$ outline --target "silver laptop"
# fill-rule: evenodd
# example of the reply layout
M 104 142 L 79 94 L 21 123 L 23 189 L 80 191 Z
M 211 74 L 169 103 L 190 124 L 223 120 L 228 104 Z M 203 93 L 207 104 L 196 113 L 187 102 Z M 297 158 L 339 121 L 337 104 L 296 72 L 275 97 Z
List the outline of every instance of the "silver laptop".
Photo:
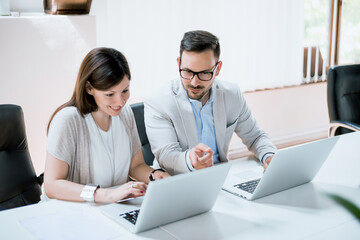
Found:
M 149 184 L 141 205 L 141 198 L 119 203 L 115 203 L 107 205 L 101 207 L 102 212 L 117 222 L 128 228 L 132 232 L 136 233 L 199 214 L 209 211 L 213 206 L 216 200 L 230 168 L 231 163 L 221 163 L 209 168 L 196 171 L 189 173 L 176 175 L 168 178 L 148 183 Z
M 270 164 L 264 173 L 246 171 L 229 174 L 223 187 L 224 190 L 247 199 L 252 200 L 256 199 L 275 193 L 303 184 L 310 182 L 315 176 L 327 158 L 337 141 L 339 137 L 334 137 L 295 146 L 279 150 L 274 156 Z

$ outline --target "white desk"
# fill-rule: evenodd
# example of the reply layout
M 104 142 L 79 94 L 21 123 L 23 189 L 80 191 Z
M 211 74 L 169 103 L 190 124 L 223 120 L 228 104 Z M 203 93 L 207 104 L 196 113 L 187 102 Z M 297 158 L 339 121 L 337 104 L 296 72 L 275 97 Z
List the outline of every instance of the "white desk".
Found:
M 57 227 L 53 227 L 54 222 L 51 216 L 61 215 L 65 212 L 71 211 L 81 213 L 77 215 L 82 215 L 95 225 L 97 229 L 93 226 L 90 226 L 91 233 L 98 232 L 105 229 L 111 237 L 108 239 L 157 239 L 170 240 L 175 239 L 168 233 L 159 228 L 147 231 L 136 235 L 131 233 L 106 216 L 101 213 L 99 209 L 99 204 L 94 206 L 84 203 L 79 203 L 60 201 L 55 200 L 47 202 L 0 212 L 0 239 L 4 240 L 17 239 L 21 240 L 28 239 L 38 239 L 20 222 L 23 220 L 35 219 L 41 217 L 48 216 L 49 221 L 42 227 L 47 228 L 52 228 L 55 232 L 53 237 L 43 239 L 55 240 L 54 235 L 61 236 L 67 235 L 71 232 L 74 232 L 74 235 L 88 226 L 82 226 L 79 228 L 79 224 L 74 224 L 67 229 L 61 229 L 68 224 L 62 224 Z M 75 237 L 72 239 L 86 239 L 83 237 Z M 63 238 L 59 237 L 58 239 L 71 239 L 67 237 Z M 106 239 L 102 237 L 100 238 L 91 238 L 94 239 Z M 69 221 L 74 222 L 72 219 L 66 219 Z M 75 220 L 78 223 L 80 222 Z
M 351 200 L 360 207 L 360 132 L 341 137 L 328 159 L 313 182 L 250 202 L 227 192 L 221 191 L 214 208 L 210 212 L 163 226 L 137 235 L 130 233 L 122 227 L 102 214 L 97 206 L 92 206 L 82 203 L 55 201 L 0 212 L 0 239 L 36 239 L 26 228 L 21 221 L 34 217 L 43 216 L 47 214 L 58 214 L 62 211 L 73 208 L 83 212 L 100 225 L 105 227 L 113 239 L 245 239 L 359 239 L 360 233 L 360 223 L 350 214 L 327 198 L 324 193 L 336 193 Z M 247 158 L 232 161 L 233 165 L 229 173 L 243 169 L 248 169 L 256 167 L 260 167 L 257 161 Z

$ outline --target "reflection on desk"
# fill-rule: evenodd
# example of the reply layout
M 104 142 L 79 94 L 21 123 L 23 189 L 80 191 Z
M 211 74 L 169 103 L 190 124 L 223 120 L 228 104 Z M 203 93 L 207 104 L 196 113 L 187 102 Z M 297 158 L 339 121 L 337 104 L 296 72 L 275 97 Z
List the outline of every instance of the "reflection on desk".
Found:
M 75 213 L 77 220 L 74 224 L 78 225 L 69 231 L 77 231 L 83 224 L 83 230 L 90 226 L 89 232 L 97 229 L 93 225 L 101 226 L 100 230 L 94 234 L 102 234 L 109 239 L 307 239 L 311 240 L 318 239 L 359 239 L 360 233 L 360 223 L 350 214 L 327 197 L 325 193 L 333 193 L 338 194 L 350 200 L 360 207 L 360 176 L 359 172 L 360 166 L 360 149 L 357 145 L 360 141 L 360 132 L 344 135 L 339 141 L 313 182 L 306 184 L 253 201 L 248 201 L 222 190 L 214 207 L 210 212 L 163 226 L 155 229 L 138 234 L 132 234 L 124 228 L 102 214 L 99 208 L 100 204 L 94 206 L 84 203 L 65 202 L 56 200 L 48 202 L 0 212 L 0 239 L 37 239 L 43 232 L 37 233 L 31 233 L 29 226 L 35 218 L 37 221 L 58 216 L 54 222 L 59 225 L 56 231 L 63 231 L 64 226 L 58 221 Z M 230 172 L 236 172 L 240 169 L 248 170 L 261 168 L 258 162 L 251 158 L 234 159 Z M 55 228 L 44 221 L 40 221 L 44 228 Z M 80 223 L 84 217 L 88 218 L 86 223 Z M 100 231 L 105 230 L 106 234 Z M 51 238 L 56 237 L 56 233 Z
M 349 213 L 326 197 L 324 193 L 331 192 L 336 192 L 360 203 L 360 193 L 358 189 L 342 187 L 317 183 L 310 183 L 256 200 L 252 202 L 223 191 L 220 195 L 216 204 L 211 212 L 162 227 L 180 239 L 289 239 L 305 239 L 339 227 L 337 236 L 334 232 L 331 238 L 323 238 L 326 239 L 358 239 L 360 232 L 360 224 Z M 347 227 L 353 225 L 350 232 L 342 232 L 342 227 Z

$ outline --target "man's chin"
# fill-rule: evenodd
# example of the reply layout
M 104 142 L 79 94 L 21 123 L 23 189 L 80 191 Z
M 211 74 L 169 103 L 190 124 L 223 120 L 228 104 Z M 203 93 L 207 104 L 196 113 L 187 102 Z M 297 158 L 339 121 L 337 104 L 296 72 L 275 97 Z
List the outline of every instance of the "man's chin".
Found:
M 187 95 L 189 96 L 189 98 L 193 100 L 200 100 L 201 99 L 201 95 L 199 94 L 195 94 L 191 93 Z
M 196 92 L 190 91 L 192 90 L 187 90 L 187 93 L 190 99 L 197 100 L 201 97 L 202 93 L 202 91 Z

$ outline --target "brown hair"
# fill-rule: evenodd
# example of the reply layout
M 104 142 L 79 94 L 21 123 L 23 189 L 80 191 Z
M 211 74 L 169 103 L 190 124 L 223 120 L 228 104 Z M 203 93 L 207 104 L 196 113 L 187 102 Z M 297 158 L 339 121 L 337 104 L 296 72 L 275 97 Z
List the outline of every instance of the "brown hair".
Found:
M 98 108 L 93 96 L 87 93 L 86 89 L 88 81 L 91 85 L 91 86 L 98 90 L 106 90 L 116 85 L 122 81 L 126 75 L 130 81 L 131 77 L 128 63 L 124 55 L 115 49 L 101 47 L 103 48 L 96 48 L 90 51 L 85 57 L 80 67 L 74 91 L 70 100 L 58 107 L 52 115 L 48 124 L 47 128 L 47 132 L 51 122 L 56 114 L 62 109 L 69 106 L 75 106 L 79 111 L 82 116 L 97 110 Z
M 197 31 L 190 31 L 185 33 L 182 40 L 181 39 L 180 48 L 180 58 L 181 58 L 183 51 L 196 52 L 200 53 L 208 50 L 212 50 L 217 61 L 219 60 L 220 54 L 220 45 L 219 40 L 216 36 L 211 33 L 207 31 L 199 30 L 195 30 Z

